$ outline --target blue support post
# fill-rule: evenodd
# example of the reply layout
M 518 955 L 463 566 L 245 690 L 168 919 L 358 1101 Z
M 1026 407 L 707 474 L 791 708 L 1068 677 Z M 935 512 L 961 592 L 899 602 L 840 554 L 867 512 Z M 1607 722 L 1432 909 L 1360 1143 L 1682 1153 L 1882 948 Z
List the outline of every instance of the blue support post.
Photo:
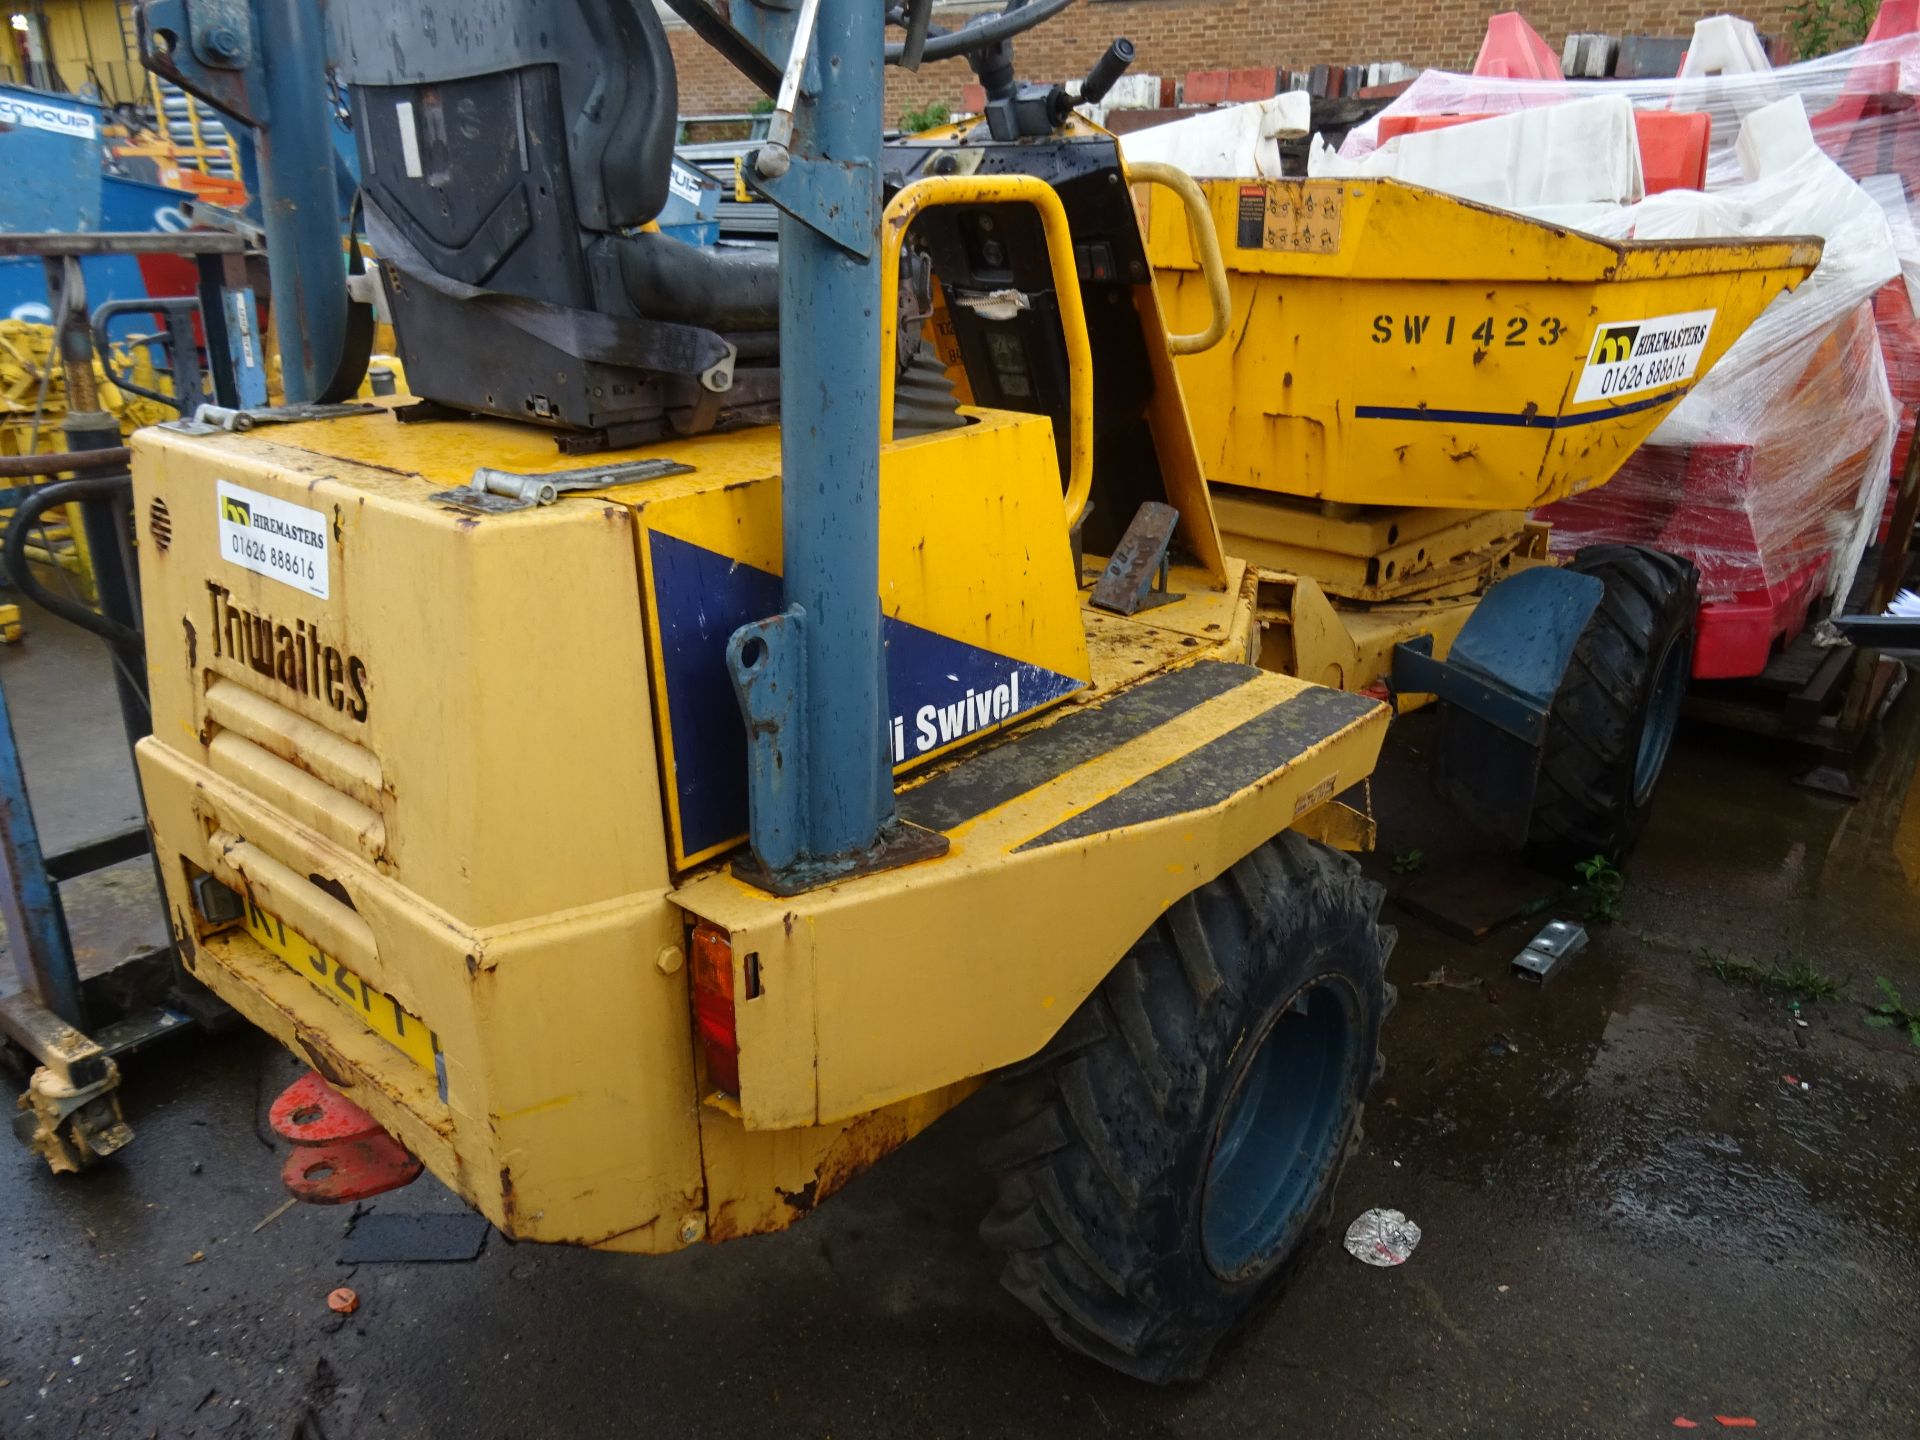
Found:
M 879 177 L 884 101 L 884 9 L 870 0 L 806 0 L 799 9 L 769 145 L 749 159 L 752 183 L 780 208 L 783 614 L 736 631 L 727 656 L 749 734 L 750 829 L 755 858 L 740 873 L 777 893 L 792 893 L 847 875 L 920 860 L 945 851 L 945 838 L 900 822 L 893 802 L 879 576 Z
M 267 378 L 252 290 L 244 287 L 226 287 L 221 293 L 230 362 L 235 379 L 236 409 L 264 408 L 268 401 Z M 286 336 L 282 336 L 283 354 Z
M 784 358 L 781 373 L 784 599 L 807 615 L 804 713 L 809 755 L 805 852 L 822 861 L 870 849 L 894 810 L 885 734 L 885 683 L 878 595 L 879 273 L 871 254 L 855 255 L 786 211 L 779 221 L 782 336 L 807 338 Z M 820 86 L 812 104 L 796 113 L 796 150 L 802 159 L 863 168 L 865 185 L 877 196 L 877 164 L 883 140 L 884 8 L 870 0 L 821 0 L 815 41 Z
M 333 120 L 324 78 L 327 50 L 320 7 L 307 0 L 147 0 L 140 13 L 145 64 L 252 130 L 254 164 L 246 169 L 249 189 L 258 193 L 271 279 L 271 295 L 286 400 L 289 404 L 340 398 L 356 390 L 366 362 L 348 293 L 332 134 Z
M 339 397 L 338 373 L 348 365 L 348 302 L 332 138 L 333 121 L 325 84 L 326 41 L 319 7 L 308 0 L 253 0 L 260 89 L 270 118 L 256 135 L 272 299 L 281 356 L 285 399 L 292 404 Z

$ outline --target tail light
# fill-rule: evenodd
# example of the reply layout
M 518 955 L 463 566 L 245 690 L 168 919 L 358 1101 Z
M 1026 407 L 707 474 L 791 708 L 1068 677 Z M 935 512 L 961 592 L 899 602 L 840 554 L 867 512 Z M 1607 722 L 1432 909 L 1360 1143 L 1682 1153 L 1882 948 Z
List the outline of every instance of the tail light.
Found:
M 728 933 L 703 920 L 693 927 L 691 947 L 691 976 L 695 1027 L 705 1058 L 709 1081 L 718 1090 L 737 1095 L 740 1089 L 731 943 Z

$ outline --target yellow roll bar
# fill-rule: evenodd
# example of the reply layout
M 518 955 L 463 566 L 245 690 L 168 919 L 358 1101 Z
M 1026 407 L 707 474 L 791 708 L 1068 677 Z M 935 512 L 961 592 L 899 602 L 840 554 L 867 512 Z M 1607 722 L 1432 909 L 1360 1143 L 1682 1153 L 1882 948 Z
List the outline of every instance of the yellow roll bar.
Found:
M 1028 175 L 925 176 L 901 189 L 885 209 L 881 229 L 881 332 L 880 443 L 892 441 L 900 258 L 907 231 L 922 210 L 938 205 L 1014 203 L 1030 204 L 1039 215 L 1049 253 L 1069 367 L 1069 462 L 1065 506 L 1069 526 L 1077 521 L 1090 495 L 1093 459 L 1092 357 L 1067 217 L 1056 191 L 1042 180 Z
M 1168 351 L 1177 356 L 1204 352 L 1220 342 L 1226 334 L 1231 311 L 1229 286 L 1209 201 L 1197 183 L 1185 172 L 1167 163 L 1142 161 L 1127 165 L 1129 182 L 1161 186 L 1174 192 L 1185 208 L 1193 250 L 1206 285 L 1211 306 L 1211 321 L 1206 330 L 1191 334 L 1167 336 Z

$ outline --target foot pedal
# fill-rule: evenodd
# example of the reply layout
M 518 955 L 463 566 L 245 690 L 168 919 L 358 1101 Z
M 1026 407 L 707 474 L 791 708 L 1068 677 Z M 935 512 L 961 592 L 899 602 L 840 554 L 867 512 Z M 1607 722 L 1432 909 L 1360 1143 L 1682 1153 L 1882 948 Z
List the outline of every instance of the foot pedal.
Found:
M 310 1070 L 285 1090 L 272 1105 L 269 1118 L 274 1131 L 294 1147 L 281 1169 L 283 1185 L 294 1198 L 310 1203 L 330 1204 L 361 1200 L 405 1186 L 418 1177 L 424 1166 L 371 1117 L 327 1084 L 319 1074 Z
M 1182 598 L 1167 592 L 1169 551 L 1180 514 L 1171 505 L 1149 500 L 1140 506 L 1091 593 L 1090 602 L 1097 608 L 1121 615 L 1131 615 L 1141 609 Z

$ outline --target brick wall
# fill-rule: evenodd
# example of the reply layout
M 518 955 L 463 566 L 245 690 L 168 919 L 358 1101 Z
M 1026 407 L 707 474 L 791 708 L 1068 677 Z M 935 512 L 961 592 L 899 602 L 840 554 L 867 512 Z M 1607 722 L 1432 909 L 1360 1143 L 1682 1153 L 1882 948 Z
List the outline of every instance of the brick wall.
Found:
M 1115 35 L 1127 35 L 1139 51 L 1133 71 L 1183 78 L 1188 71 L 1235 67 L 1288 67 L 1398 60 L 1415 65 L 1470 69 L 1492 10 L 1485 0 L 1404 0 L 1383 5 L 1337 0 L 1084 0 L 1014 43 L 1020 77 L 1045 82 L 1082 75 Z M 1684 8 L 1635 0 L 1545 0 L 1522 11 L 1557 52 L 1568 31 L 1689 35 L 1695 18 L 1727 12 L 1721 3 Z M 686 114 L 744 110 L 757 93 L 684 26 L 675 24 L 670 33 L 678 67 L 681 111 Z M 939 100 L 957 108 L 962 85 L 973 77 L 963 60 L 926 66 L 917 76 L 890 70 L 889 121 L 904 107 Z M 1790 0 L 1766 0 L 1740 10 L 1765 33 L 1781 33 L 1791 9 Z M 939 7 L 935 19 L 948 26 L 990 7 Z

